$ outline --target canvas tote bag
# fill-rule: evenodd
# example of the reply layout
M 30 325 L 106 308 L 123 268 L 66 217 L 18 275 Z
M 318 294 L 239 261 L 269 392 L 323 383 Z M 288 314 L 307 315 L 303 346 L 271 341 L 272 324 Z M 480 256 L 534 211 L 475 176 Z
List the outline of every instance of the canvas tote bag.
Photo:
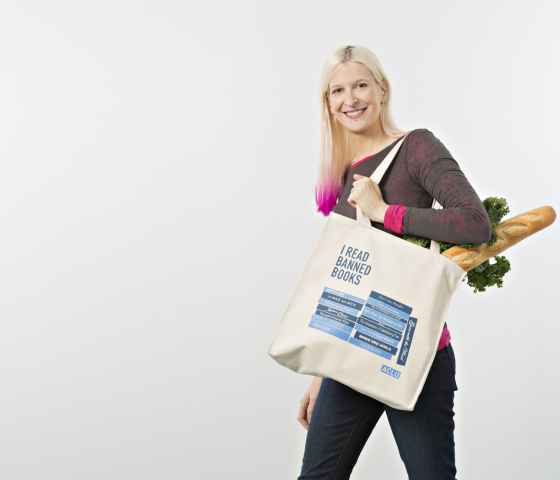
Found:
M 413 411 L 435 356 L 450 300 L 466 272 L 455 263 L 439 253 L 439 245 L 433 239 L 429 250 L 371 226 L 369 218 L 357 207 L 355 220 L 331 211 L 311 256 L 307 262 L 276 331 L 268 353 L 278 363 L 298 373 L 331 378 L 396 409 Z M 403 142 L 404 136 L 393 148 L 370 176 L 378 185 Z

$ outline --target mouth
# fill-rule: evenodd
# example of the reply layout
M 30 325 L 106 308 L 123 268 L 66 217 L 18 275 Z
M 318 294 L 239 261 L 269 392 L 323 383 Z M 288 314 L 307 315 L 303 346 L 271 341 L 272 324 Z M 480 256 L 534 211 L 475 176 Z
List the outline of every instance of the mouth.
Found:
M 343 111 L 344 115 L 353 120 L 355 120 L 363 116 L 363 114 L 367 108 L 366 106 L 365 108 L 353 110 L 352 111 L 344 112 Z

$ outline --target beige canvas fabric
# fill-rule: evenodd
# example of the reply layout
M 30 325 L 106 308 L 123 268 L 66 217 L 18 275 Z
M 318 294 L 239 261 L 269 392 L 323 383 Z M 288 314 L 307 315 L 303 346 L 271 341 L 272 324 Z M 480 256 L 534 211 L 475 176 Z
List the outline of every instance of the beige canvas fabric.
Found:
M 409 411 L 413 410 L 435 356 L 450 300 L 465 273 L 459 266 L 440 253 L 437 242 L 432 241 L 431 248 L 427 249 L 375 228 L 358 207 L 356 220 L 331 211 L 311 257 L 307 263 L 276 331 L 268 353 L 278 363 L 298 373 L 331 378 L 394 408 Z M 393 148 L 370 177 L 379 183 L 403 142 L 404 137 Z

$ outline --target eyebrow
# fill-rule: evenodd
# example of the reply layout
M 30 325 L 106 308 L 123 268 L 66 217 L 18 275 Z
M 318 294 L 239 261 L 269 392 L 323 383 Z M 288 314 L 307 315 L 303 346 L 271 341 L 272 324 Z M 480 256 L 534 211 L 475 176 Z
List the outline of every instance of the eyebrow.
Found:
M 368 81 L 369 83 L 369 79 L 361 78 L 357 80 L 354 83 L 354 84 L 359 82 L 362 81 Z M 330 86 L 330 89 L 337 87 L 339 87 L 342 85 L 334 84 Z

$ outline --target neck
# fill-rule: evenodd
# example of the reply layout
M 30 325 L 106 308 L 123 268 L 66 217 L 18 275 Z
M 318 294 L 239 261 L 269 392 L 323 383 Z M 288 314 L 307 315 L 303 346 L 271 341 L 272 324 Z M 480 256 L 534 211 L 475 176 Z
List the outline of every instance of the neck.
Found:
M 364 157 L 373 155 L 382 150 L 394 140 L 381 130 L 380 122 L 375 122 L 369 129 L 358 133 L 352 132 L 348 132 L 348 139 L 350 147 L 350 154 L 352 159 L 352 163 L 359 160 Z

